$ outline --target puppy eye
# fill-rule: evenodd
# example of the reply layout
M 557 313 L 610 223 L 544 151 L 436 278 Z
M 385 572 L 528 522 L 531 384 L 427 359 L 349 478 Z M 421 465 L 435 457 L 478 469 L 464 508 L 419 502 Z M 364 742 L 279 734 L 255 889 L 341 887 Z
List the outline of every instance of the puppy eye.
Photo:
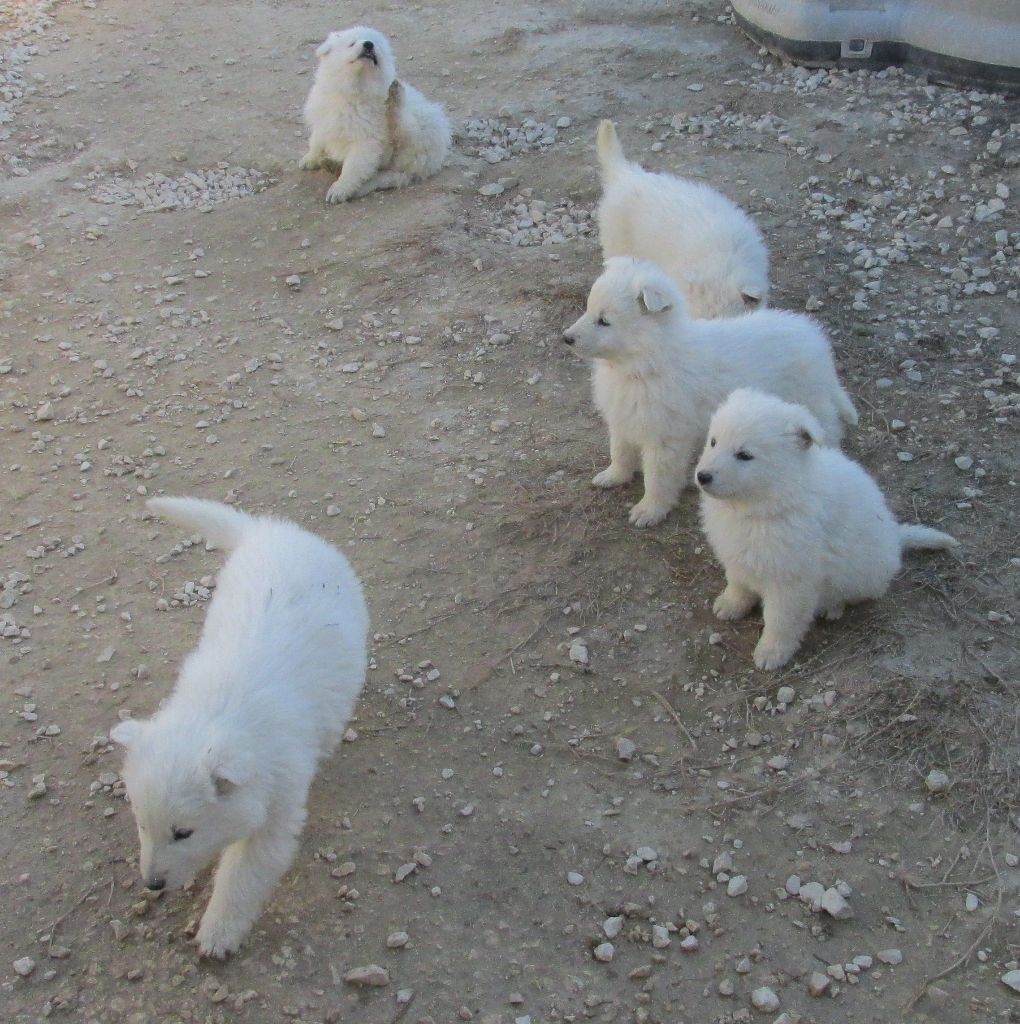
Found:
M 598 326 L 606 327 L 610 326 L 609 322 L 606 319 L 604 315 L 598 318 L 596 322 Z
M 748 452 L 744 450 L 740 450 L 735 453 L 735 459 L 746 462 L 754 460 L 754 456 Z
M 173 828 L 173 840 L 178 841 L 186 839 L 193 834 L 193 829 L 187 828 Z
M 715 447 L 717 442 L 715 438 L 710 438 L 710 447 Z

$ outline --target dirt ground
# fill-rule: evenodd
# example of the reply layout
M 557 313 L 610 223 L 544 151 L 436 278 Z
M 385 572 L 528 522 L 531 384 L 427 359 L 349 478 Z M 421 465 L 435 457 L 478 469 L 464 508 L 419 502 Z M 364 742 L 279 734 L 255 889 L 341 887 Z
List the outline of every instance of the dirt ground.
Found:
M 905 75 L 798 71 L 756 51 L 716 2 L 548 2 L 349 5 L 309 0 L 22 2 L 0 3 L 6 91 L 0 89 L 0 694 L 0 1018 L 21 1024 L 49 1017 L 85 1022 L 610 1021 L 662 1024 L 1020 1020 L 1020 996 L 1001 980 L 1020 958 L 1017 468 L 1020 102 Z M 899 515 L 954 532 L 960 554 L 912 557 L 886 600 L 815 629 L 788 671 L 756 673 L 749 658 L 761 623 L 721 624 L 710 613 L 722 576 L 700 538 L 693 495 L 660 527 L 643 533 L 626 525 L 635 491 L 594 493 L 589 481 L 608 456 L 583 367 L 559 341 L 598 270 L 597 237 L 581 228 L 545 245 L 512 245 L 522 225 L 562 206 L 579 226 L 599 198 L 591 144 L 599 116 L 616 118 L 627 152 L 647 165 L 710 180 L 754 213 L 773 251 L 774 306 L 811 310 L 831 332 L 842 375 L 863 415 L 846 448 L 877 475 Z M 239 957 L 202 963 L 187 938 L 209 888 L 145 899 L 137 873 L 135 830 L 106 733 L 121 714 L 153 711 L 197 637 L 220 556 L 144 515 L 144 495 L 194 493 L 293 518 L 343 548 L 363 578 L 373 615 L 372 668 L 350 741 L 321 769 L 299 855 Z M 297 172 L 314 45 L 329 31 L 364 20 L 392 36 L 403 76 L 446 105 L 454 121 L 540 122 L 547 141 L 494 164 L 462 133 L 449 167 L 427 184 L 333 208 L 323 202 L 329 176 Z M 790 876 L 840 891 L 854 916 L 814 913 Z M 182 180 L 175 209 L 145 209 L 149 174 Z M 342 975 L 374 962 L 389 972 L 383 988 L 352 987 Z M 201 188 L 226 176 L 238 197 L 216 204 Z

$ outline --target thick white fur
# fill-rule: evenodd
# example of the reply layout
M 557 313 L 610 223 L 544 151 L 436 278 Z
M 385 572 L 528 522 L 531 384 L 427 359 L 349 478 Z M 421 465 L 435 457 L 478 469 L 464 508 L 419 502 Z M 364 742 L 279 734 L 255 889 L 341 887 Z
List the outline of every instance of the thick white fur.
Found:
M 148 502 L 150 510 L 232 552 L 220 573 L 198 647 L 183 662 L 175 690 L 151 719 L 122 721 L 110 733 L 127 750 L 123 774 L 139 831 L 141 876 L 149 888 L 182 887 L 221 853 L 211 897 L 197 934 L 201 954 L 219 958 L 237 950 L 294 855 L 305 819 L 307 794 L 319 760 L 332 752 L 342 735 L 366 677 L 368 615 L 359 582 L 346 559 L 337 550 L 293 523 L 245 514 L 217 503 L 194 498 L 155 498 Z M 189 837 L 174 840 L 174 830 L 193 830 Z
M 769 263 L 766 245 L 756 225 L 747 214 L 725 196 L 709 186 L 663 173 L 650 173 L 625 158 L 612 121 L 605 120 L 598 126 L 597 147 L 604 192 L 597 214 L 604 257 L 631 256 L 658 264 L 684 293 L 691 318 L 704 319 L 735 316 L 767 305 Z
M 820 447 L 822 428 L 806 408 L 749 388 L 734 391 L 712 417 L 706 446 L 697 467 L 696 478 L 702 491 L 701 512 L 705 534 L 726 571 L 727 586 L 714 603 L 715 615 L 724 620 L 741 619 L 761 601 L 765 626 L 753 656 L 758 668 L 772 670 L 790 661 L 815 617 L 840 618 L 845 605 L 883 596 L 901 565 L 901 552 L 914 548 L 944 549 L 958 545 L 952 537 L 928 527 L 897 524 L 875 482 L 862 467 L 834 448 Z
M 615 256 L 591 288 L 586 313 L 565 331 L 564 338 L 580 355 L 594 360 L 593 387 L 595 402 L 609 429 L 611 463 L 592 480 L 597 487 L 613 487 L 629 482 L 640 465 L 644 476 L 644 498 L 630 510 L 630 521 L 637 526 L 651 526 L 666 517 L 689 480 L 690 465 L 703 440 L 713 411 L 734 388 L 754 385 L 793 399 L 802 398 L 823 424 L 829 443 L 839 445 L 843 423 L 857 423 L 854 407 L 838 381 L 828 340 L 819 325 L 806 316 L 768 309 L 724 320 L 688 320 L 681 294 L 671 280 L 653 264 Z
M 340 175 L 327 192 L 328 202 L 341 203 L 377 190 L 401 187 L 438 173 L 450 149 L 451 131 L 446 112 L 406 82 L 398 81 L 391 47 L 384 34 L 361 26 L 343 31 L 331 33 L 318 49 L 319 65 L 304 108 L 304 119 L 310 133 L 309 148 L 300 165 L 302 169 L 315 169 L 327 163 L 342 166 Z

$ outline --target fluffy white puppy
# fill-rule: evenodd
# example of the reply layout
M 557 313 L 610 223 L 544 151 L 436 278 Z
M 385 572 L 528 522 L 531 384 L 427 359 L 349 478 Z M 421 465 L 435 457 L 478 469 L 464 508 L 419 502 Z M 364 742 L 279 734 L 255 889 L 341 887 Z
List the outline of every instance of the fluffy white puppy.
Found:
M 416 88 L 398 79 L 390 43 L 383 34 L 362 26 L 331 33 L 318 49 L 319 65 L 303 111 L 310 134 L 309 149 L 299 166 L 307 171 L 328 164 L 342 166 L 340 176 L 330 187 L 326 197 L 331 204 L 344 202 L 377 190 L 401 187 L 434 175 L 442 166 L 450 149 L 451 131 L 444 109 L 426 99 Z
M 725 320 L 689 320 L 682 296 L 673 282 L 653 264 L 615 256 L 591 288 L 586 313 L 564 332 L 564 340 L 580 355 L 594 360 L 593 384 L 594 400 L 609 429 L 610 465 L 592 480 L 595 486 L 612 487 L 628 483 L 640 465 L 644 476 L 644 497 L 630 511 L 630 521 L 637 526 L 650 526 L 665 518 L 689 480 L 690 464 L 703 441 L 713 410 L 738 386 L 758 386 L 792 399 L 802 398 L 823 424 L 830 443 L 839 444 L 843 423 L 857 423 L 855 408 L 838 381 L 828 340 L 819 325 L 806 316 L 767 309 Z
M 596 138 L 604 193 L 597 213 L 604 257 L 631 256 L 657 263 L 683 292 L 692 318 L 698 319 L 729 317 L 766 306 L 768 296 L 768 252 L 761 234 L 749 216 L 725 196 L 709 186 L 662 173 L 650 173 L 625 158 L 612 121 L 601 121 Z
M 958 545 L 951 536 L 925 526 L 897 524 L 875 482 L 862 467 L 834 448 L 820 447 L 824 431 L 809 410 L 751 388 L 735 390 L 712 416 L 707 443 L 696 470 L 704 531 L 726 573 L 727 586 L 714 603 L 715 615 L 724 620 L 740 619 L 762 602 L 764 627 L 753 658 L 760 669 L 776 669 L 790 661 L 815 617 L 840 618 L 846 605 L 882 596 L 901 567 L 901 553 L 911 549 L 944 549 Z
M 127 749 L 123 773 L 140 838 L 140 873 L 149 890 L 184 887 L 221 852 L 212 894 L 196 935 L 201 954 L 221 958 L 237 950 L 294 855 L 306 815 L 306 799 L 319 759 L 329 754 L 341 738 L 365 679 L 368 616 L 360 584 L 347 560 L 331 546 L 292 523 L 265 517 L 253 517 L 217 503 L 194 498 L 155 498 L 148 508 L 231 552 L 219 576 L 198 647 L 183 662 L 175 690 L 150 720 L 123 720 L 110 731 L 111 738 Z

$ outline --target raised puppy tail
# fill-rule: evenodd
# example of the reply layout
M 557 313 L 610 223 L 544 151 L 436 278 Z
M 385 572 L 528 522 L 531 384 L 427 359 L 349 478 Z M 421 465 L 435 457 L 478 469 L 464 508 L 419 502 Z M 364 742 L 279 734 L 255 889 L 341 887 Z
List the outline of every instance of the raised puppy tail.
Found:
M 899 524 L 901 550 L 905 552 L 911 550 L 944 550 L 956 547 L 960 544 L 955 538 L 943 532 L 921 525 Z
M 859 421 L 859 415 L 850 397 L 846 391 L 842 386 L 838 386 L 836 397 L 837 408 L 840 419 L 845 423 L 851 426 L 856 426 Z
M 239 544 L 244 534 L 255 522 L 254 517 L 219 502 L 193 497 L 155 497 L 148 500 L 147 507 L 149 511 L 185 528 L 193 530 L 205 538 L 209 546 L 230 552 Z
M 604 119 L 599 124 L 596 137 L 596 148 L 600 165 L 602 179 L 604 184 L 614 179 L 619 173 L 627 168 L 628 163 L 617 135 L 614 123 L 610 120 Z

